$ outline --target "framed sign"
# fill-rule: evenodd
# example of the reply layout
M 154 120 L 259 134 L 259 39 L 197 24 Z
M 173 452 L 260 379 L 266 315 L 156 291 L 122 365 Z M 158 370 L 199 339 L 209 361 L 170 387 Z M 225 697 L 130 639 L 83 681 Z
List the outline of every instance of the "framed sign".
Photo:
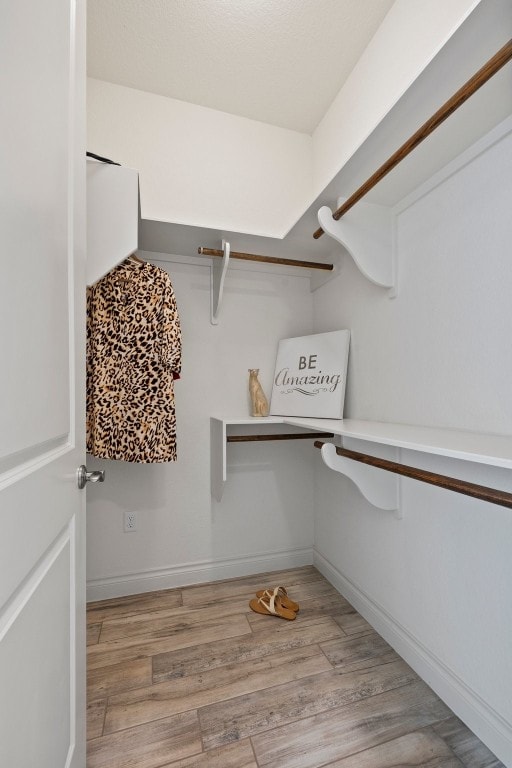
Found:
M 306 336 L 286 339 L 279 341 L 272 391 L 270 415 L 297 416 L 316 418 L 343 418 L 343 412 L 350 337 L 350 330 L 342 330 Z

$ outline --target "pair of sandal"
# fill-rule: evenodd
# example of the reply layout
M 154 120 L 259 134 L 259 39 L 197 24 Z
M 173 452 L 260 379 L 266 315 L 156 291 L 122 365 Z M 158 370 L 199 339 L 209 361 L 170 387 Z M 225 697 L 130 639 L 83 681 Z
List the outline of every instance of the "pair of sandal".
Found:
M 258 591 L 255 597 L 249 603 L 250 609 L 257 613 L 276 616 L 288 620 L 294 620 L 299 609 L 299 604 L 289 598 L 286 589 L 281 586 L 277 586 L 272 590 L 270 589 Z

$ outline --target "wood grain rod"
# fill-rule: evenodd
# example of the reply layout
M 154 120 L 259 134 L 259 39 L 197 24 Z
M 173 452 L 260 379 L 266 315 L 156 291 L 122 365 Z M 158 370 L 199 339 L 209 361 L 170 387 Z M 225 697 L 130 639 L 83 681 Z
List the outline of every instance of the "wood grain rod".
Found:
M 336 453 L 340 456 L 420 481 L 481 500 L 507 507 L 512 509 L 512 493 L 505 492 L 447 476 L 431 472 L 399 463 L 343 448 L 336 446 Z M 325 444 L 321 441 L 315 441 L 315 447 L 320 448 Z
M 241 252 L 231 251 L 230 258 L 281 265 L 328 271 L 333 271 L 333 264 L 315 262 L 266 256 Z M 201 255 L 221 257 L 224 255 L 223 250 L 199 247 L 197 253 Z
M 308 433 L 298 433 L 264 434 L 236 435 L 231 435 L 227 436 L 227 442 L 240 442 L 263 441 L 281 440 L 304 439 L 315 439 L 321 437 L 334 437 L 333 433 L 317 432 L 312 432 Z
M 408 155 L 442 123 L 508 62 L 512 59 L 512 38 L 447 101 L 366 181 L 333 213 L 333 219 L 338 220 L 375 186 L 382 179 Z M 318 240 L 325 232 L 321 227 L 314 232 L 313 237 Z

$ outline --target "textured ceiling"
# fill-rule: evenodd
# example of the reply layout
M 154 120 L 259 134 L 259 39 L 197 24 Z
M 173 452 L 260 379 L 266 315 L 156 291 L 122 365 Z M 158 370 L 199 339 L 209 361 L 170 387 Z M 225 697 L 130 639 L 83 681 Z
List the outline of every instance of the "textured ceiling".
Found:
M 88 0 L 88 73 L 91 77 L 193 103 L 310 134 L 321 119 L 391 6 L 394 0 Z

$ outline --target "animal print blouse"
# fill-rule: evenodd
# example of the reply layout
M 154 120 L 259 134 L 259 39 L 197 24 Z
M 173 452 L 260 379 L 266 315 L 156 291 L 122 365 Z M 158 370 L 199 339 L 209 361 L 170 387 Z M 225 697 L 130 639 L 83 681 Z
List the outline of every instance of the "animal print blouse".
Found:
M 181 331 L 175 296 L 169 276 L 164 270 L 151 264 L 127 259 L 87 290 L 87 451 L 97 457 L 143 463 L 176 461 L 176 424 L 173 379 L 178 378 L 181 367 Z

